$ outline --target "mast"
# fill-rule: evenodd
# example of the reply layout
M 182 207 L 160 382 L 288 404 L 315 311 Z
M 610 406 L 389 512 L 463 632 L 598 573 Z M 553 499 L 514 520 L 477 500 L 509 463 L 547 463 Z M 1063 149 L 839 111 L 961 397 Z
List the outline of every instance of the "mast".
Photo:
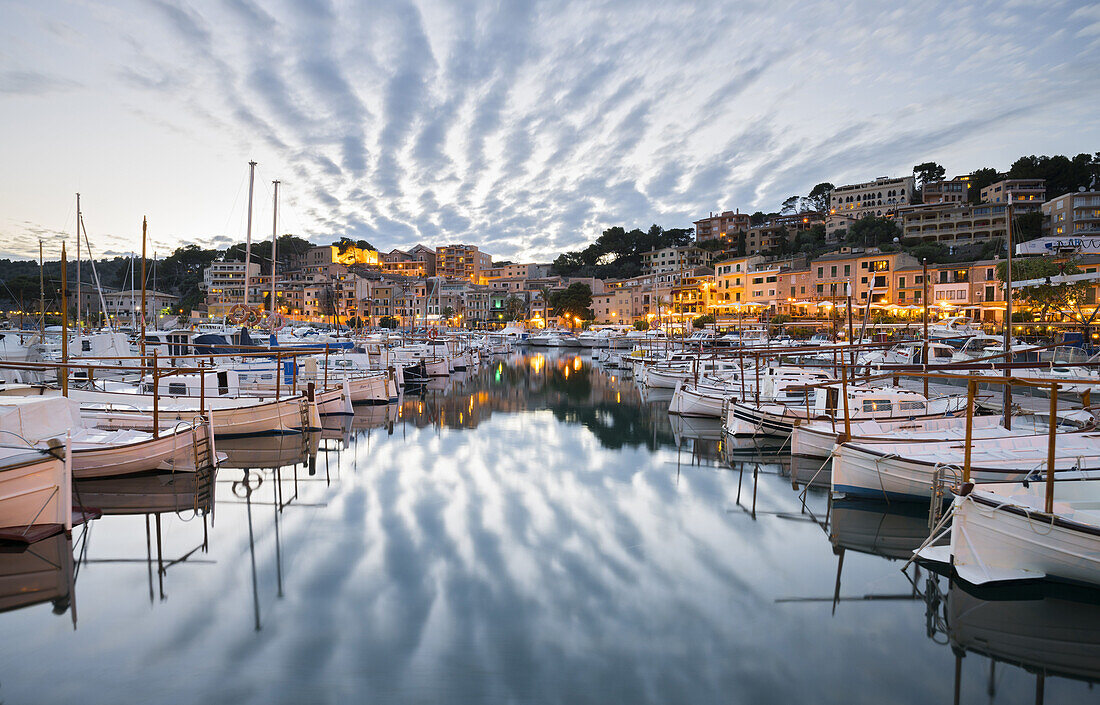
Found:
M 928 370 L 928 316 L 929 312 L 927 278 L 928 274 L 927 263 L 927 258 L 922 258 L 922 288 L 923 310 L 923 341 L 922 356 L 923 370 L 926 374 Z M 928 379 L 926 375 L 923 380 L 924 394 L 927 401 L 928 395 Z
M 42 240 L 40 239 L 39 243 L 40 247 L 40 327 L 43 337 L 44 343 L 45 323 L 45 299 L 44 276 L 44 257 Z
M 137 327 L 136 318 L 136 312 L 137 310 L 135 298 L 136 277 L 135 274 L 135 255 L 132 251 L 131 256 L 131 326 L 135 328 Z
M 76 322 L 78 330 L 81 328 L 81 312 L 82 302 L 81 279 L 81 261 L 80 230 L 82 217 L 79 191 L 76 195 L 77 204 L 76 227 L 76 242 L 77 246 L 76 255 Z
M 142 274 L 141 291 L 140 346 L 140 355 L 145 356 L 146 332 L 146 253 L 147 231 L 147 218 L 143 215 L 142 237 L 141 276 Z
M 156 279 L 157 273 L 157 252 L 154 250 L 154 256 L 152 272 L 152 281 L 153 279 L 152 291 L 154 311 L 153 317 L 154 321 L 154 329 L 159 331 L 159 318 L 156 299 L 157 291 Z
M 62 366 L 60 371 L 62 396 L 68 396 L 68 324 L 67 305 L 68 301 L 67 292 L 67 260 L 65 244 L 63 241 L 61 255 L 61 320 L 62 324 L 61 345 L 61 354 Z
M 81 218 L 80 225 L 80 229 L 83 233 L 93 275 L 100 303 L 103 322 L 108 330 L 113 330 L 113 326 L 107 314 L 107 309 L 102 289 L 95 266 L 95 262 L 94 258 L 86 230 L 86 227 Z
M 1006 304 L 1004 327 L 1004 338 L 1005 362 L 1012 362 L 1011 340 L 1013 297 L 1012 290 L 1012 204 L 1010 200 L 1006 207 L 1006 239 L 1007 245 L 1005 298 Z M 1002 372 L 1006 382 L 1003 386 L 1003 424 L 1006 430 L 1011 430 L 1011 415 L 1012 393 L 1011 385 L 1007 381 L 1012 373 L 1007 364 Z
M 276 257 L 278 210 L 278 197 L 280 180 L 273 180 L 274 190 L 273 213 L 272 238 L 271 261 L 271 288 L 270 311 L 270 323 L 272 332 L 274 333 L 276 308 Z
M 254 186 L 254 174 L 257 163 L 254 161 L 250 161 L 248 205 L 244 270 L 243 274 L 244 286 L 244 295 L 243 302 L 245 306 L 248 306 L 249 292 L 249 272 L 252 225 L 252 217 Z

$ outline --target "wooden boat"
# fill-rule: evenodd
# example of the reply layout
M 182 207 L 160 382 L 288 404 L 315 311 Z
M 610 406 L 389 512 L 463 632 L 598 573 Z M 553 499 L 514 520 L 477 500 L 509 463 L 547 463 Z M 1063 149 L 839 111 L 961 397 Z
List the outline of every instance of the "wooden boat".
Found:
M 67 444 L 56 443 L 49 451 L 23 446 L 0 445 L 0 529 L 21 529 L 25 527 L 56 527 L 58 531 L 72 529 L 72 508 L 71 495 L 72 481 L 71 458 Z
M 729 403 L 725 428 L 730 435 L 777 435 L 786 438 L 791 436 L 795 426 L 813 420 L 838 418 L 838 398 L 841 390 L 832 387 L 817 389 L 814 405 L 808 412 L 805 405 Z M 868 387 L 848 387 L 849 419 L 895 421 L 940 418 L 965 410 L 966 400 L 965 396 L 952 396 L 929 400 L 919 393 L 899 387 L 876 388 Z
M 1054 485 L 1053 512 L 1045 512 L 1045 483 L 978 484 L 955 499 L 951 533 L 951 562 L 958 576 L 972 584 L 979 585 L 992 582 L 1046 578 L 1100 586 L 1100 479 L 1057 479 Z
M 932 497 L 934 484 L 955 485 L 961 482 L 965 443 L 961 441 L 936 442 L 862 443 L 850 442 L 839 445 L 833 456 L 832 467 L 833 491 L 848 496 L 862 496 L 883 499 L 926 502 Z M 971 478 L 976 483 L 1022 482 L 1033 472 L 1046 470 L 1048 439 L 1046 434 L 1027 436 L 1013 436 L 972 441 Z M 1059 436 L 1055 466 L 1057 472 L 1100 469 L 1100 433 L 1075 433 Z
M 859 443 L 899 442 L 903 441 L 928 442 L 965 439 L 966 418 L 960 416 L 892 421 L 858 421 L 849 423 L 851 436 L 848 440 Z M 838 438 L 844 431 L 843 419 L 804 423 L 794 427 L 791 452 L 801 457 L 828 458 L 833 454 Z M 973 418 L 972 438 L 979 439 L 1024 435 L 1024 432 L 1012 432 L 1003 428 L 1000 416 L 977 416 Z

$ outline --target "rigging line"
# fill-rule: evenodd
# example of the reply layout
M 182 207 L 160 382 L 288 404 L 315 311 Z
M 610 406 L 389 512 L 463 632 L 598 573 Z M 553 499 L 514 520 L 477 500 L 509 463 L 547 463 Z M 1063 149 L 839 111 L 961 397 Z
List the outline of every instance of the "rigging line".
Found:
M 247 179 L 247 171 L 242 177 L 239 187 L 223 228 L 223 233 L 228 232 L 228 227 L 231 220 L 236 209 L 244 184 Z

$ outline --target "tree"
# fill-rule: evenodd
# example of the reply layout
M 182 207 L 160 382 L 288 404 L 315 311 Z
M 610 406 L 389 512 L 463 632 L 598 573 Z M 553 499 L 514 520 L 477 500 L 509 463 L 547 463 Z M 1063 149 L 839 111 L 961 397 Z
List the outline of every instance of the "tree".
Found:
M 640 331 L 645 331 L 649 330 L 650 326 L 648 319 L 641 319 L 636 321 L 635 321 L 633 325 L 635 330 Z
M 977 204 L 981 202 L 981 190 L 1001 179 L 1002 177 L 1001 173 L 994 169 L 986 167 L 978 169 L 971 173 L 968 180 L 968 189 L 967 194 L 969 203 L 973 204 Z
M 826 212 L 829 206 L 831 194 L 835 187 L 832 183 L 826 182 L 822 182 L 813 187 L 807 197 L 806 200 L 813 209 L 822 212 Z
M 1027 156 L 1017 159 L 1012 165 L 1006 175 L 1008 179 L 1044 179 L 1046 184 L 1046 193 L 1048 198 L 1052 198 L 1076 191 L 1080 188 L 1089 189 L 1100 180 L 1100 153 L 1092 154 L 1082 153 L 1070 158 L 1063 155 L 1045 156 Z
M 552 315 L 560 317 L 578 318 L 587 320 L 595 318 L 591 308 L 592 299 L 591 288 L 586 284 L 577 281 L 565 289 L 553 291 L 549 296 L 548 303 L 551 308 Z
M 931 161 L 913 166 L 913 171 L 916 177 L 918 186 L 921 189 L 930 182 L 944 180 L 946 173 L 945 168 L 934 162 Z
M 796 196 L 791 196 L 784 200 L 781 206 L 780 211 L 781 214 L 790 214 L 800 212 L 802 197 L 795 195 Z
M 745 231 L 739 230 L 737 234 L 736 254 L 739 258 L 745 256 L 747 252 L 747 240 Z
M 706 314 L 694 318 L 692 321 L 693 328 L 699 329 L 703 329 L 709 324 L 714 324 L 716 320 L 714 314 Z
M 756 211 L 750 215 L 750 224 L 754 226 L 758 225 L 762 225 L 767 219 L 767 215 L 761 211 Z
M 874 216 L 867 216 L 853 223 L 848 230 L 846 239 L 849 244 L 861 244 L 865 246 L 872 246 L 892 242 L 895 237 L 900 237 L 901 231 L 892 219 Z
M 1095 322 L 1100 308 L 1095 305 L 1094 283 L 1088 282 L 1056 283 L 1052 280 L 1058 276 L 1078 274 L 1082 272 L 1074 262 L 1060 263 L 1046 257 L 1019 258 L 1013 262 L 1012 278 L 1014 282 L 1045 279 L 1047 283 L 1021 288 L 1013 287 L 1015 299 L 1038 309 L 1039 320 L 1046 320 L 1053 313 L 1061 314 L 1082 325 L 1089 326 Z M 1003 283 L 1006 279 L 1007 261 L 997 265 L 997 277 Z M 1086 313 L 1086 306 L 1091 306 L 1091 313 Z
M 392 316 L 387 315 L 380 318 L 379 321 L 379 326 L 383 328 L 396 329 L 398 322 L 396 318 Z
M 810 254 L 825 247 L 826 229 L 823 224 L 817 224 L 804 231 L 797 234 L 793 246 L 795 251 Z
M 1031 212 L 1016 214 L 1013 217 L 1013 243 L 1019 243 L 1040 237 L 1042 234 L 1043 214 L 1039 211 L 1031 211 Z
M 503 302 L 503 320 L 511 321 L 522 320 L 526 318 L 527 307 L 525 301 L 516 295 L 512 294 L 505 298 Z
M 455 314 L 455 310 L 452 306 L 447 306 L 442 308 L 441 314 L 442 318 L 446 320 L 450 320 Z

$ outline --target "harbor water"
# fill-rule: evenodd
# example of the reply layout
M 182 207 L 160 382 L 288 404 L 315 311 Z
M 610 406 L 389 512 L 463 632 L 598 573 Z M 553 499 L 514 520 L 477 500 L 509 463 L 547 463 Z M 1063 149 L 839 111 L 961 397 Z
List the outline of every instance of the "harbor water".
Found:
M 718 422 L 669 418 L 668 395 L 641 389 L 622 370 L 602 369 L 587 352 L 514 353 L 472 373 L 438 381 L 390 406 L 359 407 L 353 417 L 335 417 L 320 434 L 218 440 L 217 451 L 228 455 L 215 477 L 165 476 L 77 482 L 77 499 L 105 516 L 19 553 L 0 553 L 0 701 L 6 703 L 770 703 L 1100 703 L 1100 607 L 1092 594 L 1047 586 L 977 591 L 905 561 L 928 533 L 928 512 L 895 505 L 829 499 L 827 469 L 792 461 L 786 448 L 729 447 Z

